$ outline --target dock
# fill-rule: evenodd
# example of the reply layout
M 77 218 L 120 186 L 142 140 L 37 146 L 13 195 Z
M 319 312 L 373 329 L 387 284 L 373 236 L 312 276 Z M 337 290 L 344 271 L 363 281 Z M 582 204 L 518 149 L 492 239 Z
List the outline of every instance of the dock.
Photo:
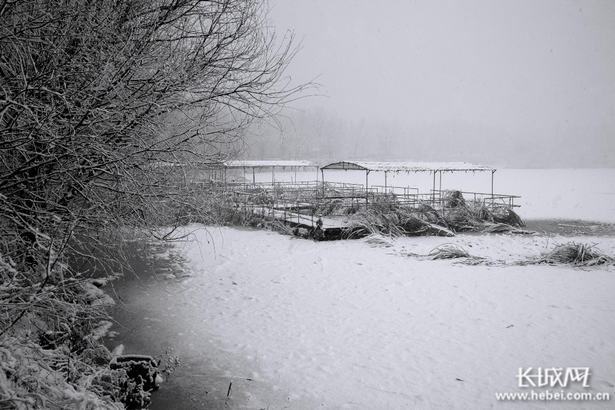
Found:
M 277 221 L 297 230 L 293 232 L 319 239 L 334 239 L 354 237 L 366 231 L 358 226 L 361 217 L 353 222 L 353 214 L 378 218 L 378 215 L 394 214 L 398 211 L 406 215 L 419 215 L 425 224 L 437 223 L 448 215 L 455 215 L 460 209 L 470 205 L 475 209 L 484 210 L 486 215 L 502 214 L 509 215 L 518 206 L 514 203 L 518 196 L 493 193 L 493 178 L 496 169 L 475 164 L 463 163 L 404 163 L 336 162 L 320 168 L 322 180 L 277 182 L 273 171 L 274 167 L 289 168 L 312 166 L 306 162 L 243 161 L 226 165 L 229 170 L 237 168 L 243 171 L 244 177 L 229 182 L 226 178 L 226 167 L 223 174 L 225 179 L 217 185 L 231 202 L 237 211 Z M 442 174 L 447 172 L 485 172 L 491 176 L 491 191 L 467 192 L 442 189 Z M 404 186 L 394 186 L 388 183 L 387 174 L 400 172 L 423 172 L 432 174 L 431 188 L 420 191 L 418 187 Z M 324 170 L 353 170 L 365 173 L 365 184 L 325 181 Z M 255 177 L 255 169 L 261 170 L 272 168 L 271 182 L 257 183 Z M 384 172 L 384 185 L 369 185 L 370 172 Z M 247 169 L 252 171 L 252 182 L 247 177 Z
M 351 230 L 351 226 L 348 223 L 347 218 L 340 216 L 331 217 L 314 215 L 313 213 L 309 214 L 304 214 L 289 210 L 295 208 L 254 207 L 253 212 L 264 215 L 268 217 L 284 223 L 290 227 L 304 229 L 307 236 L 313 237 L 320 236 L 324 239 L 338 239 Z

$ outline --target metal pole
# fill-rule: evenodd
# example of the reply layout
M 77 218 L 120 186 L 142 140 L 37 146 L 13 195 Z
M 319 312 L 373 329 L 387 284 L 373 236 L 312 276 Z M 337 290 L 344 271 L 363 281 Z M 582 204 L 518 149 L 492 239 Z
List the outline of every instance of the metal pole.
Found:
M 253 185 L 255 185 L 255 169 L 256 168 L 252 167 L 253 181 Z
M 440 204 L 443 211 L 444 211 L 444 206 L 442 194 L 442 170 L 440 170 L 439 173 L 439 190 L 438 195 L 439 193 Z
M 494 198 L 494 174 L 496 170 L 492 170 L 491 187 L 491 204 L 493 208 Z
M 368 176 L 370 171 L 368 170 L 366 170 L 366 203 L 366 207 L 369 201 L 368 196 L 369 191 Z
M 325 196 L 325 184 L 324 169 L 321 169 L 322 178 L 323 190 L 322 188 L 323 192 L 323 199 Z
M 436 179 L 436 175 L 437 171 L 434 171 L 433 178 L 432 198 L 432 206 L 435 206 L 435 195 Z
M 387 177 L 388 173 L 389 172 L 385 171 L 385 186 L 384 191 L 386 192 L 384 192 L 386 195 L 387 191 Z

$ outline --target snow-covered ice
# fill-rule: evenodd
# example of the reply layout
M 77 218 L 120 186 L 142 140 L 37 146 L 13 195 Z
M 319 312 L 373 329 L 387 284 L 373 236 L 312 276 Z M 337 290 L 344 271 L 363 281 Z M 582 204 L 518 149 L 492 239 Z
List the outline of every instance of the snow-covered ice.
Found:
M 591 391 L 615 393 L 615 329 L 613 325 L 615 274 L 607 269 L 577 270 L 567 267 L 533 266 L 494 267 L 457 265 L 451 261 L 421 261 L 405 256 L 406 252 L 425 254 L 441 243 L 456 243 L 474 255 L 506 260 L 522 260 L 548 250 L 558 238 L 498 235 L 445 238 L 397 239 L 391 247 L 370 244 L 367 240 L 321 243 L 291 238 L 268 232 L 218 229 L 208 231 L 217 243 L 215 257 L 212 247 L 185 246 L 196 273 L 192 278 L 184 280 L 168 298 L 180 298 L 184 303 L 174 313 L 178 329 L 192 329 L 192 340 L 206 339 L 208 334 L 215 334 L 233 356 L 258 358 L 259 367 L 244 369 L 246 377 L 256 372 L 292 395 L 293 408 L 310 408 L 315 404 L 331 408 L 449 408 L 468 409 L 513 406 L 495 402 L 494 393 L 516 391 L 518 367 L 590 367 L 593 372 Z M 579 408 L 577 403 L 537 403 L 524 408 Z M 611 238 L 601 241 L 601 250 L 614 255 L 615 241 Z M 611 403 L 594 403 L 596 408 L 610 408 Z M 204 239 L 204 230 L 195 230 L 195 238 Z
M 426 254 L 440 244 L 453 243 L 474 255 L 510 263 L 540 256 L 557 245 L 571 241 L 592 243 L 609 255 L 615 255 L 614 236 L 482 235 L 459 235 L 453 238 L 428 237 L 387 239 L 382 237 L 348 241 L 315 242 L 264 231 L 227 228 L 190 227 L 192 240 L 176 244 L 186 256 L 191 277 L 143 283 L 142 296 L 127 307 L 151 312 L 147 327 L 155 325 L 160 337 L 186 359 L 186 365 L 162 389 L 180 389 L 206 371 L 221 379 L 219 387 L 204 383 L 189 388 L 196 404 L 206 395 L 224 398 L 232 380 L 231 408 L 312 409 L 484 409 L 611 409 L 615 394 L 615 274 L 613 266 L 587 269 L 548 265 L 467 266 L 451 260 L 425 261 L 408 254 Z M 611 394 L 611 401 L 544 401 L 512 402 L 496 401 L 496 392 L 525 392 L 531 389 L 518 387 L 518 368 L 553 368 L 590 367 L 590 387 L 585 389 L 572 382 L 569 390 Z M 578 186 L 575 197 L 559 201 L 579 204 L 555 209 L 549 216 L 575 217 L 575 209 L 585 207 L 595 214 L 588 219 L 610 221 L 605 209 L 614 207 L 612 200 L 597 208 L 586 198 L 587 188 Z M 553 186 L 541 190 L 535 187 L 532 195 L 545 195 L 542 208 L 535 204 L 534 216 L 539 217 L 552 206 Z M 540 178 L 549 179 L 546 170 Z

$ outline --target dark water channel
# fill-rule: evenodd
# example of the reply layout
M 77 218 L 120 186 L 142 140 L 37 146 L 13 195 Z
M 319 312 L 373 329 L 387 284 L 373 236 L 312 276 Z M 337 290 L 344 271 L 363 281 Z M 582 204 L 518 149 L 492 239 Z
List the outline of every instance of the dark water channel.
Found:
M 174 305 L 184 302 L 178 297 L 174 297 L 174 290 L 181 285 L 182 278 L 191 273 L 183 264 L 181 257 L 168 246 L 150 244 L 143 241 L 137 241 L 127 244 L 124 257 L 124 265 L 117 264 L 116 271 L 123 271 L 123 277 L 107 284 L 102 288 L 117 302 L 111 311 L 114 322 L 111 332 L 104 340 L 110 350 L 122 343 L 125 354 L 143 354 L 157 357 L 172 349 L 169 354 L 181 357 L 181 364 L 170 377 L 163 376 L 165 380 L 160 389 L 152 393 L 152 402 L 148 408 L 152 410 L 175 409 L 277 409 L 283 407 L 285 396 L 273 387 L 243 376 L 242 359 L 230 356 L 213 336 L 204 340 L 191 340 L 190 329 L 178 329 L 173 320 Z M 90 265 L 83 269 L 93 269 Z M 200 323 L 193 326 L 205 326 Z

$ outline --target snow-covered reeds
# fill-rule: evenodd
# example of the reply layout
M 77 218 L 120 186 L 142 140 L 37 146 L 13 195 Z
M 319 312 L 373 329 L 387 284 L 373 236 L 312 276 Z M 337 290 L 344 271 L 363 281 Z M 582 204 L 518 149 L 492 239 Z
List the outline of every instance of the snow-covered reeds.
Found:
M 615 264 L 615 258 L 607 255 L 602 251 L 593 245 L 574 242 L 558 245 L 550 252 L 536 261 L 534 263 L 564 264 L 583 267 L 588 266 Z
M 446 202 L 447 207 L 437 210 L 428 203 L 423 203 L 416 207 L 405 207 L 390 201 L 383 203 L 377 202 L 373 204 L 366 210 L 362 210 L 348 217 L 350 226 L 349 230 L 366 234 L 378 233 L 393 236 L 453 236 L 455 232 L 482 232 L 491 233 L 524 232 L 519 229 L 524 225 L 520 217 L 511 209 L 503 208 L 490 209 L 480 201 L 464 201 L 458 196 L 452 195 Z
M 420 213 L 413 209 L 408 209 L 400 208 L 393 210 L 386 210 L 376 208 L 360 211 L 348 217 L 347 227 L 345 229 L 344 237 L 348 238 L 361 237 L 373 234 L 377 234 L 394 237 L 431 235 L 442 236 L 453 236 L 453 233 L 445 227 L 432 223 L 427 220 L 422 219 Z
M 466 250 L 459 246 L 454 244 L 443 244 L 431 250 L 427 256 L 428 258 L 433 260 L 444 259 L 448 259 L 467 258 L 471 256 Z
M 504 207 L 489 208 L 481 201 L 471 201 L 455 202 L 447 201 L 447 205 L 456 205 L 445 208 L 443 216 L 450 228 L 457 232 L 471 231 L 476 232 L 498 233 L 514 231 L 525 226 L 520 217 L 511 209 Z

